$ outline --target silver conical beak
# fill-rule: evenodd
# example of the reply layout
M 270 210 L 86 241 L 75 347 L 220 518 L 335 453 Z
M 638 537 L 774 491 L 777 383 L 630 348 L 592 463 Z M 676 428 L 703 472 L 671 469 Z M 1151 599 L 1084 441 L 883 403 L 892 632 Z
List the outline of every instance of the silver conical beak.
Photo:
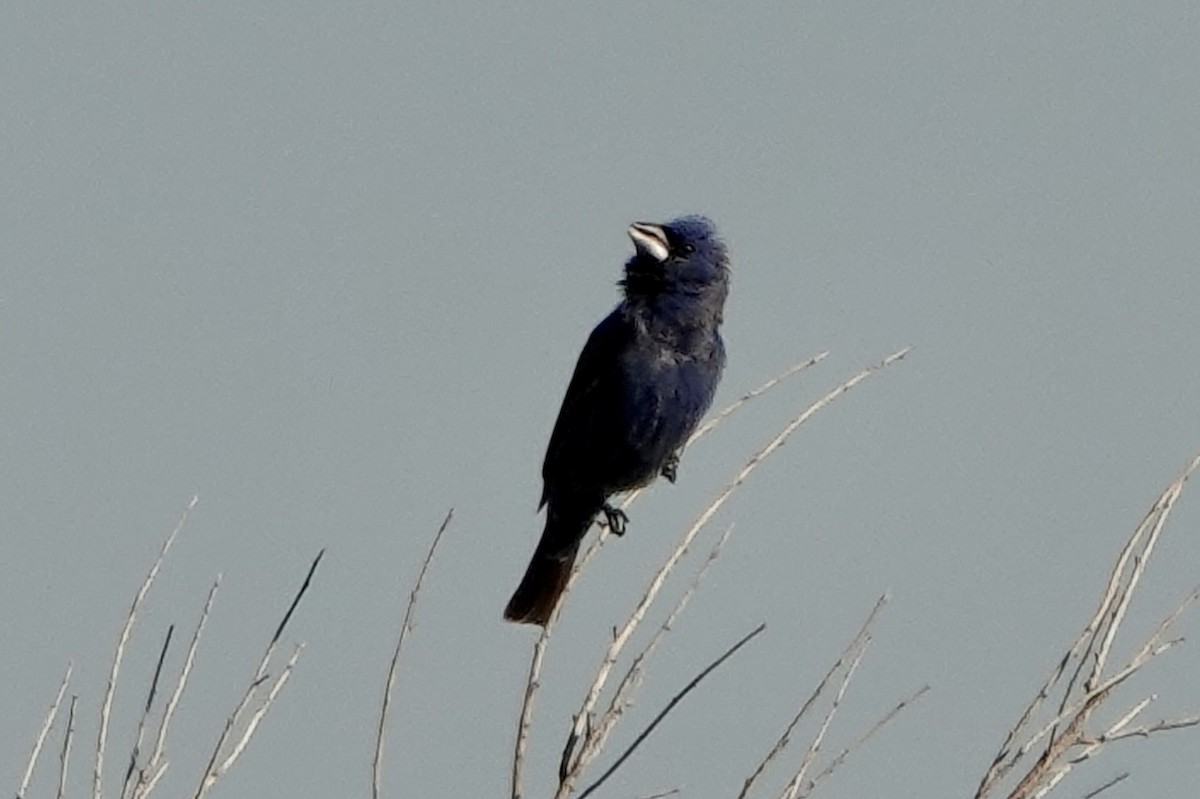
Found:
M 669 255 L 669 245 L 662 227 L 654 224 L 638 222 L 631 225 L 628 230 L 628 234 L 639 251 L 647 254 L 659 262 L 666 261 Z

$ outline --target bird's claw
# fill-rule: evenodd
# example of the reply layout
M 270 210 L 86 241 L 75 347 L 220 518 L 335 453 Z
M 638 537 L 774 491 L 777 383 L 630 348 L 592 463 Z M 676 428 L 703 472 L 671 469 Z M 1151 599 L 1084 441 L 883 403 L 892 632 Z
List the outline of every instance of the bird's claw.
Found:
M 661 469 L 660 474 L 673 485 L 676 481 L 677 475 L 677 470 L 680 460 L 678 453 L 672 453 L 667 459 Z
M 628 519 L 627 514 L 622 510 L 606 503 L 601 509 L 605 517 L 608 528 L 614 535 L 623 536 L 625 532 Z

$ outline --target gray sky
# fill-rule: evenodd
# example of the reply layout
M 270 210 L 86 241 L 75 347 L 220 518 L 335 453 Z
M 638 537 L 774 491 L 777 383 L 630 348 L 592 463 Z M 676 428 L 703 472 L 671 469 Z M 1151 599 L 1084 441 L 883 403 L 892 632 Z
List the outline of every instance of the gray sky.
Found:
M 225 579 L 181 714 L 165 796 L 186 791 L 312 556 L 324 546 L 328 556 L 290 633 L 309 644 L 293 679 L 221 796 L 363 796 L 382 678 L 407 591 L 437 523 L 450 505 L 458 514 L 431 572 L 400 685 L 387 774 L 392 795 L 500 795 L 506 788 L 510 746 L 532 632 L 499 619 L 537 536 L 542 451 L 578 348 L 615 301 L 629 222 L 706 212 L 727 237 L 736 268 L 725 333 L 730 356 L 718 406 L 797 360 L 828 348 L 829 360 L 752 407 L 687 454 L 676 486 L 658 485 L 632 509 L 629 536 L 604 550 L 574 594 L 548 661 L 530 777 L 534 796 L 549 786 L 565 729 L 610 629 L 701 504 L 792 414 L 866 364 L 911 343 L 913 354 L 816 417 L 734 499 L 715 522 L 738 524 L 725 555 L 663 652 L 618 744 L 626 742 L 700 665 L 761 620 L 768 633 L 688 699 L 611 786 L 612 797 L 684 787 L 688 796 L 731 795 L 884 589 L 894 596 L 830 745 L 833 751 L 923 682 L 933 690 L 821 789 L 824 797 L 968 796 L 1021 707 L 1093 607 L 1113 556 L 1152 500 L 1199 447 L 1200 11 L 1194 3 L 846 3 L 750 8 L 718 3 L 559 5 L 219 2 L 7 7 L 0 25 L 0 523 L 6 550 L 0 569 L 0 774 L 11 790 L 66 661 L 76 660 L 81 765 L 91 743 L 112 647 L 132 595 L 179 512 L 194 493 L 201 504 L 150 597 L 118 697 L 113 746 L 126 752 L 136 705 L 167 624 L 190 630 L 214 575 Z M 1059 791 L 1076 797 L 1124 769 L 1135 772 L 1108 797 L 1191 796 L 1200 780 L 1197 732 L 1114 748 Z M 1197 498 L 1185 494 L 1128 625 L 1147 632 L 1200 577 Z M 1113 708 L 1156 691 L 1149 719 L 1200 709 L 1199 656 L 1190 644 L 1154 666 Z

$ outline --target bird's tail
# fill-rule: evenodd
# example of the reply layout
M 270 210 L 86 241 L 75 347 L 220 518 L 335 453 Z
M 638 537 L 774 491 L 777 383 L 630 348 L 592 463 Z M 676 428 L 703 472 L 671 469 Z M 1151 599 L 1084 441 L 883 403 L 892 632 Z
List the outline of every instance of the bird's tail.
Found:
M 513 622 L 534 624 L 545 626 L 556 607 L 570 575 L 578 550 L 578 542 L 564 552 L 543 552 L 540 546 L 535 552 L 519 585 L 506 606 L 504 613 L 505 619 Z
M 595 512 L 580 514 L 573 513 L 566 519 L 552 508 L 548 511 L 546 526 L 521 582 L 507 604 L 503 615 L 506 620 L 545 626 L 553 613 L 565 588 L 575 562 L 581 540 L 592 522 Z

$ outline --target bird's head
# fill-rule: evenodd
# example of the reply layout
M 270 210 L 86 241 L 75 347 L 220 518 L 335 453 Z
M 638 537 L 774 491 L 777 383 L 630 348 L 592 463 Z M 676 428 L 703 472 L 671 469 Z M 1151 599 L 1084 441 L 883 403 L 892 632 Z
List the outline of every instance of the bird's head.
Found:
M 718 313 L 728 292 L 729 266 L 727 251 L 712 222 L 704 216 L 685 216 L 663 224 L 635 223 L 627 231 L 637 250 L 625 266 L 625 277 L 621 282 L 627 297 L 650 299 L 663 294 L 679 294 L 697 296 L 714 305 Z

